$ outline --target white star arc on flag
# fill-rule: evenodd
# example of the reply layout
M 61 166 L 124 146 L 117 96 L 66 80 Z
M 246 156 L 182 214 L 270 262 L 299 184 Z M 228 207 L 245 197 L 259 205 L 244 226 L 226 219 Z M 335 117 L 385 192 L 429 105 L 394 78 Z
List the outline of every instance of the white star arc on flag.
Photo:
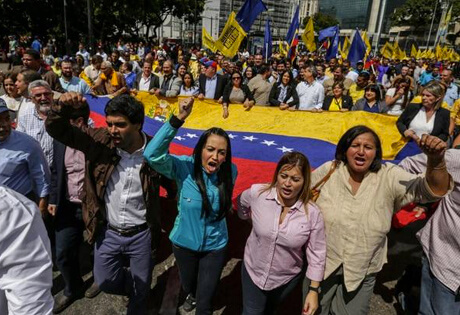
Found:
M 278 145 L 274 142 L 276 141 L 271 141 L 265 140 L 262 142 L 260 143 L 268 146 L 269 146 L 269 147 L 273 145 Z
M 247 140 L 252 142 L 253 141 L 259 139 L 255 137 L 251 135 L 252 136 L 245 136 L 244 135 L 243 140 Z
M 293 148 L 288 148 L 284 146 L 280 148 L 277 148 L 277 149 L 282 151 L 284 153 L 288 152 L 292 152 L 293 150 Z

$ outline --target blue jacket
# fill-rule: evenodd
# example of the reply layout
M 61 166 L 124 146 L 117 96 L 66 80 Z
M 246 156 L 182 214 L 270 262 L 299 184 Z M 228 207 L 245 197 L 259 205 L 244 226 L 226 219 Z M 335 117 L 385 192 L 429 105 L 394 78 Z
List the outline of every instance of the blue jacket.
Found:
M 173 127 L 170 122 L 166 122 L 160 129 L 144 150 L 144 156 L 149 164 L 154 170 L 168 178 L 175 180 L 177 184 L 179 193 L 178 200 L 178 215 L 175 221 L 174 226 L 170 234 L 170 241 L 176 245 L 196 251 L 209 251 L 221 249 L 227 245 L 228 239 L 228 232 L 225 218 L 219 221 L 214 220 L 219 211 L 219 194 L 217 186 L 217 173 L 210 175 L 203 171 L 203 176 L 207 189 L 207 193 L 212 209 L 212 214 L 207 218 L 201 217 L 202 209 L 202 199 L 199 189 L 194 180 L 194 160 L 193 156 L 179 156 L 168 154 L 168 150 L 170 143 L 174 138 L 177 133 L 178 129 Z M 236 166 L 232 164 L 232 173 L 233 181 L 235 182 L 237 174 Z

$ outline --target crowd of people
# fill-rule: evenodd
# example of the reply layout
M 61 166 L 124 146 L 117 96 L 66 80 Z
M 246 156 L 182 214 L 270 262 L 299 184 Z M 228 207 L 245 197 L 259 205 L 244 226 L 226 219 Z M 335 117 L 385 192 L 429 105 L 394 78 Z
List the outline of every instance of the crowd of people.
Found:
M 425 60 L 392 60 L 374 57 L 352 66 L 349 61 L 333 58 L 327 61 L 319 54 L 300 53 L 293 61 L 277 54 L 269 58 L 243 51 L 233 58 L 193 48 L 186 50 L 179 46 L 172 50 L 122 42 L 106 53 L 101 45 L 92 57 L 81 43 L 75 55 L 57 58 L 37 40 L 31 48 L 10 47 L 11 70 L 1 76 L 5 93 L 0 98 L 0 185 L 0 214 L 22 210 L 42 214 L 43 222 L 31 219 L 23 224 L 45 224 L 54 245 L 55 262 L 66 284 L 63 295 L 51 297 L 51 248 L 42 226 L 29 231 L 37 246 L 27 258 L 33 267 L 20 266 L 23 245 L 1 238 L 0 266 L 10 277 L 0 280 L 0 311 L 27 308 L 27 314 L 59 314 L 83 294 L 90 299 L 102 291 L 128 297 L 127 314 L 145 314 L 156 252 L 160 245 L 160 186 L 164 188 L 169 199 L 177 199 L 178 214 L 169 236 L 185 294 L 184 311 L 196 310 L 196 314 L 212 314 L 212 303 L 226 260 L 228 237 L 226 217 L 232 210 L 233 191 L 238 171 L 232 160 L 231 140 L 224 130 L 212 127 L 201 135 L 190 157 L 169 154 L 169 145 L 193 108 L 194 100 L 211 99 L 222 105 L 222 117 L 231 119 L 232 104 L 241 104 L 249 112 L 253 106 L 273 106 L 282 110 L 322 112 L 335 111 L 360 111 L 398 116 L 396 125 L 402 136 L 416 143 L 424 153 L 404 159 L 399 166 L 382 162 L 382 146 L 378 135 L 367 126 L 356 126 L 347 131 L 338 142 L 334 160 L 312 171 L 306 156 L 297 152 L 284 154 L 278 163 L 271 183 L 256 184 L 238 196 L 235 209 L 241 219 L 251 221 L 252 230 L 246 244 L 241 273 L 243 297 L 243 314 L 273 314 L 284 298 L 303 280 L 303 314 L 367 314 L 377 274 L 386 261 L 387 239 L 393 212 L 409 202 L 425 204 L 441 200 L 425 227 L 418 234 L 423 250 L 423 263 L 420 314 L 458 314 L 460 240 L 458 233 L 460 222 L 460 145 L 460 97 L 454 74 L 456 65 L 447 61 Z M 143 133 L 144 107 L 135 97 L 141 91 L 160 97 L 188 96 L 179 102 L 179 110 L 154 136 Z M 86 241 L 94 245 L 93 283 L 85 293 L 79 263 L 79 250 L 85 229 L 87 233 Z M 108 95 L 112 97 L 105 107 L 106 127 L 94 128 L 85 94 Z M 0 233 L 18 233 L 18 227 L 13 226 Z M 24 293 L 24 289 L 23 274 L 31 284 Z M 40 295 L 35 304 L 30 301 L 33 294 Z

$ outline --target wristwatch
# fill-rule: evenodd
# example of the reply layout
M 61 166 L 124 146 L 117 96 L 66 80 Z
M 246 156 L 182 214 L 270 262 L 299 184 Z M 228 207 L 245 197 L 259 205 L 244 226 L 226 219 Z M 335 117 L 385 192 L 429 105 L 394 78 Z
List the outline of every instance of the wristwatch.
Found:
M 322 288 L 318 287 L 309 286 L 309 291 L 313 291 L 319 294 L 320 292 L 321 294 L 321 289 Z

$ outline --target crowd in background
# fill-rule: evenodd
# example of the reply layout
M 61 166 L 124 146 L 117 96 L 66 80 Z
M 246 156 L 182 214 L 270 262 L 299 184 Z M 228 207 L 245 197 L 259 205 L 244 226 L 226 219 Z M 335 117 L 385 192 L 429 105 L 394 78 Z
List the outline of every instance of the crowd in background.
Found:
M 179 214 L 170 236 L 186 297 L 184 309 L 197 309 L 198 314 L 211 314 L 212 300 L 224 265 L 228 235 L 224 217 L 229 208 L 237 171 L 231 160 L 230 140 L 224 130 L 212 128 L 202 135 L 192 156 L 169 155 L 169 144 L 191 111 L 194 99 L 212 99 L 221 104 L 223 118 L 231 117 L 233 104 L 242 104 L 249 112 L 253 106 L 271 106 L 290 111 L 330 112 L 359 111 L 398 116 L 396 125 L 402 136 L 417 143 L 428 157 L 425 161 L 409 160 L 403 165 L 409 173 L 425 173 L 426 180 L 381 163 L 381 145 L 377 135 L 365 126 L 353 128 L 344 135 L 337 146 L 336 164 L 325 164 L 311 176 L 308 161 L 302 154 L 284 156 L 279 163 L 272 183 L 266 187 L 254 186 L 239 197 L 238 214 L 243 219 L 252 221 L 254 229 L 247 245 L 242 272 L 244 314 L 259 314 L 273 310 L 306 273 L 308 284 L 304 284 L 304 314 L 313 314 L 320 305 L 324 314 L 331 312 L 362 314 L 367 312 L 376 274 L 383 265 L 392 207 L 403 202 L 434 202 L 452 190 L 458 192 L 458 178 L 451 179 L 447 171 L 458 170 L 454 153 L 447 155 L 447 166 L 443 156 L 446 149 L 460 146 L 460 92 L 456 82 L 458 65 L 445 60 L 392 60 L 378 56 L 370 57 L 353 65 L 347 60 L 335 58 L 326 61 L 321 53 L 300 52 L 293 60 L 279 54 L 266 58 L 260 53 L 251 54 L 245 49 L 232 58 L 194 47 L 186 49 L 179 45 L 157 47 L 133 42 L 98 45 L 96 53 L 90 54 L 81 42 L 73 55 L 59 55 L 52 40 L 44 44 L 37 37 L 28 47 L 11 35 L 7 54 L 11 69 L 1 75 L 5 94 L 0 97 L 0 182 L 36 202 L 44 218 L 54 216 L 53 234 L 57 265 L 65 281 L 64 294 L 51 301 L 44 299 L 41 307 L 52 305 L 55 313 L 63 312 L 80 294 L 83 281 L 79 273 L 78 252 L 83 230 L 87 230 L 89 243 L 94 244 L 94 283 L 84 294 L 92 298 L 101 291 L 129 296 L 128 314 L 144 314 L 160 227 L 159 212 L 159 188 L 164 186 L 170 198 L 178 197 Z M 134 98 L 139 92 L 147 92 L 158 97 L 190 96 L 179 105 L 179 114 L 166 123 L 153 139 L 142 132 L 144 113 L 142 104 Z M 330 234 L 335 203 L 330 200 L 339 200 L 351 215 L 341 220 L 341 232 L 360 222 L 364 238 L 370 242 L 362 249 L 356 236 L 349 243 L 358 260 L 344 254 L 346 233 Z M 94 128 L 83 94 L 108 95 L 112 97 L 105 109 L 108 128 Z M 377 201 L 371 207 L 377 211 L 382 223 L 367 221 L 349 221 L 366 203 L 365 199 Z M 323 182 L 325 190 L 316 204 L 310 203 L 310 183 Z M 263 229 L 277 221 L 286 243 L 268 236 L 272 231 Z M 266 253 L 257 251 L 261 241 L 277 259 L 260 265 Z M 283 221 L 308 229 L 308 234 L 294 236 Z M 278 209 L 281 203 L 281 213 L 269 218 L 260 216 L 260 208 Z M 337 194 L 349 186 L 352 191 L 349 199 Z M 345 173 L 351 175 L 349 183 L 341 181 L 337 175 Z M 373 191 L 377 183 L 385 183 L 385 191 Z M 292 265 L 291 271 L 282 270 L 286 258 Z M 341 296 L 346 290 L 357 292 L 355 297 Z M 130 269 L 123 265 L 122 255 L 130 260 Z M 325 284 L 318 300 L 320 282 L 325 277 Z M 434 235 L 425 232 L 425 245 Z M 303 253 L 310 264 L 305 271 Z M 286 252 L 273 245 L 287 246 Z M 359 207 L 352 206 L 359 196 Z M 430 261 L 434 269 L 440 265 Z M 450 290 L 457 283 L 448 283 Z M 407 180 L 411 185 L 398 184 Z M 258 239 L 260 233 L 268 238 Z

